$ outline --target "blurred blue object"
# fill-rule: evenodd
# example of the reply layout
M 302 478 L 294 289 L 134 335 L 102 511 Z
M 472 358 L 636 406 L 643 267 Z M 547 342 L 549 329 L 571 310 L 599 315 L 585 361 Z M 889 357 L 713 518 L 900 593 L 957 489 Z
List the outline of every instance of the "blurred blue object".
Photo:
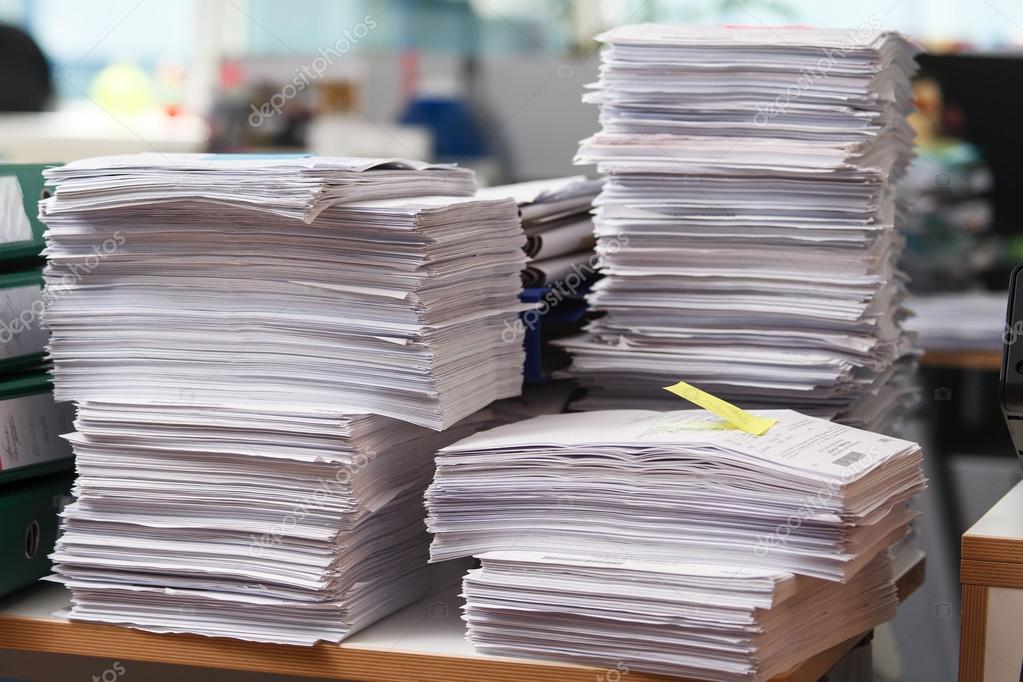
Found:
M 562 350 L 549 345 L 551 340 L 580 331 L 588 307 L 584 297 L 589 284 L 568 296 L 564 296 L 551 285 L 524 289 L 520 297 L 521 302 L 538 304 L 539 312 L 529 311 L 520 314 L 525 330 L 524 345 L 526 354 L 524 377 L 525 383 L 544 383 L 552 379 L 551 373 L 568 364 L 569 358 Z
M 401 124 L 423 126 L 431 132 L 434 142 L 434 157 L 439 161 L 444 161 L 483 157 L 490 151 L 480 128 L 469 106 L 460 99 L 432 96 L 421 96 L 411 100 L 400 119 Z

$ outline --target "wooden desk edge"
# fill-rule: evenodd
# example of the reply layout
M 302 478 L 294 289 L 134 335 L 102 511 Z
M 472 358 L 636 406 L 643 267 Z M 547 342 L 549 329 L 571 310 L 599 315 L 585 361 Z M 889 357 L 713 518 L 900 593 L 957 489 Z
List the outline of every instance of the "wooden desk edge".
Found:
M 962 562 L 970 561 L 1018 565 L 1023 569 L 1023 541 L 1017 538 L 990 536 L 972 536 L 967 534 L 962 537 L 961 548 Z
M 255 643 L 246 641 L 184 634 L 158 634 L 111 625 L 0 615 L 0 648 L 39 653 L 67 654 L 241 671 L 353 680 L 361 682 L 402 682 L 412 679 L 446 682 L 475 682 L 482 679 L 494 682 L 520 682 L 525 675 L 533 682 L 588 682 L 609 672 L 601 668 L 542 660 L 457 656 L 335 645 L 304 647 Z M 787 673 L 775 677 L 771 682 L 811 682 L 817 680 L 840 660 L 863 638 L 859 635 L 814 656 Z M 911 594 L 924 582 L 925 560 L 922 556 L 896 580 L 900 602 Z M 628 682 L 685 682 L 680 678 L 629 671 Z
M 1023 482 L 1019 482 L 1011 489 L 963 534 L 961 542 L 961 556 L 963 561 L 1023 565 L 1023 524 L 1020 520 L 1023 516 Z
M 994 371 L 999 371 L 1001 366 L 1001 350 L 926 350 L 920 359 L 920 366 L 951 369 L 960 369 Z
M 962 537 L 960 578 L 962 585 L 960 623 L 960 646 L 958 679 L 962 682 L 982 682 L 985 676 L 987 615 L 990 588 L 1023 589 L 1023 528 L 1019 521 L 1023 506 L 1023 483 L 1018 483 L 976 522 Z

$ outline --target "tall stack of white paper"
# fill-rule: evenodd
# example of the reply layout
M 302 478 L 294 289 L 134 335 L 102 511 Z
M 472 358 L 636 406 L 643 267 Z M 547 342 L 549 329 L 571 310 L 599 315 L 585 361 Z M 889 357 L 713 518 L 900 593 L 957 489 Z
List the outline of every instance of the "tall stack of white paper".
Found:
M 793 654 L 806 658 L 891 618 L 896 603 L 889 548 L 903 538 L 915 514 L 906 508 L 910 498 L 924 487 L 921 451 L 915 444 L 785 410 L 752 412 L 779 421 L 760 437 L 748 434 L 704 411 L 661 412 L 621 410 L 543 416 L 475 434 L 439 451 L 435 478 L 426 495 L 433 561 L 473 555 L 482 558 L 483 568 L 466 576 L 464 593 L 470 641 L 487 653 L 538 655 L 655 672 L 724 680 L 763 679 L 794 664 Z M 842 625 L 826 624 L 840 611 Z
M 525 250 L 529 260 L 523 274 L 523 284 L 529 288 L 559 283 L 574 272 L 583 280 L 593 276 L 591 261 L 595 242 L 590 212 L 593 201 L 603 184 L 602 180 L 589 180 L 582 176 L 567 177 L 483 188 L 477 194 L 477 198 L 494 199 L 510 197 L 517 202 L 527 240 Z
M 432 474 L 435 449 L 490 423 L 486 404 L 520 392 L 523 353 L 501 335 L 517 316 L 524 240 L 514 201 L 480 201 L 468 196 L 411 196 L 440 190 L 470 196 L 475 188 L 462 170 L 403 162 L 305 158 L 291 160 L 145 155 L 79 162 L 48 172 L 56 193 L 41 204 L 47 230 L 50 346 L 57 394 L 78 402 L 77 432 L 70 436 L 78 462 L 77 501 L 63 511 L 63 533 L 54 555 L 56 578 L 72 588 L 72 617 L 150 629 L 298 644 L 340 639 L 425 593 L 428 537 L 422 524 L 421 494 Z M 350 202 L 364 195 L 390 198 Z
M 913 354 L 902 328 L 904 281 L 896 266 L 904 241 L 894 228 L 899 218 L 892 187 L 912 157 L 913 132 L 904 118 L 912 107 L 910 83 L 916 48 L 901 36 L 864 27 L 852 31 L 781 28 L 638 25 L 607 32 L 599 81 L 584 99 L 600 105 L 602 130 L 581 143 L 577 162 L 596 165 L 609 178 L 596 203 L 595 223 L 603 278 L 590 296 L 591 307 L 605 315 L 591 324 L 588 335 L 564 342 L 574 357 L 572 371 L 590 390 L 582 408 L 667 407 L 672 398 L 657 389 L 678 377 L 748 407 L 787 407 L 857 425 L 880 427 L 913 390 L 905 379 Z

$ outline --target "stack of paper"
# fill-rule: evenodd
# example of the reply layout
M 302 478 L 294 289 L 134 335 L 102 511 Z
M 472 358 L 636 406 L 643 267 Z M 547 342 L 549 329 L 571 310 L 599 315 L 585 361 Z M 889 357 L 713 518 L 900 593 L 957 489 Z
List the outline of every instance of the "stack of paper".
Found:
M 595 242 L 590 211 L 593 200 L 599 192 L 602 184 L 602 180 L 588 180 L 581 175 L 555 179 L 536 181 L 484 188 L 477 193 L 477 198 L 491 199 L 512 198 L 518 204 L 527 241 L 525 248 L 529 261 L 523 273 L 523 284 L 528 287 L 537 287 L 559 283 L 574 272 L 582 279 L 587 279 L 594 274 L 591 262 Z
M 906 502 L 924 486 L 921 450 L 915 444 L 784 410 L 753 412 L 758 416 L 780 420 L 761 437 L 745 433 L 702 411 L 662 412 L 622 410 L 542 416 L 476 434 L 438 452 L 436 477 L 427 492 L 428 527 L 435 535 L 430 557 L 440 560 L 508 549 L 618 554 L 636 558 L 750 565 L 835 580 L 849 578 L 880 551 L 900 539 L 916 514 L 906 509 Z
M 907 328 L 919 335 L 919 345 L 926 350 L 958 351 L 967 350 L 1000 350 L 1003 342 L 1012 343 L 1023 335 L 1023 327 L 1006 328 L 1007 291 L 997 292 L 976 292 L 953 294 L 936 294 L 912 297 L 907 302 L 907 307 L 915 314 L 907 322 Z
M 493 655 L 554 658 L 616 670 L 624 680 L 631 670 L 726 682 L 733 680 L 766 680 L 785 672 L 812 655 L 859 635 L 894 617 L 897 603 L 890 556 L 883 552 L 846 584 L 734 566 L 703 566 L 674 561 L 648 561 L 599 556 L 586 557 L 544 553 L 509 551 L 482 555 L 482 569 L 470 571 L 464 581 L 469 640 L 478 651 Z
M 611 666 L 618 660 L 632 669 L 721 680 L 764 679 L 812 655 L 891 618 L 896 603 L 889 548 L 903 537 L 914 515 L 905 505 L 924 485 L 921 451 L 915 444 L 788 411 L 758 411 L 744 417 L 770 427 L 761 436 L 752 435 L 704 411 L 657 412 L 623 410 L 543 416 L 477 433 L 439 452 L 435 480 L 427 492 L 428 526 L 435 536 L 430 555 L 433 561 L 475 555 L 483 560 L 482 570 L 469 573 L 464 583 L 470 640 L 486 653 L 552 657 Z
M 589 297 L 593 309 L 606 314 L 592 324 L 587 336 L 564 342 L 574 357 L 573 372 L 591 391 L 582 408 L 668 407 L 660 388 L 676 375 L 749 407 L 787 407 L 856 424 L 878 426 L 912 390 L 905 378 L 912 352 L 902 331 L 904 283 L 896 264 L 904 242 L 894 229 L 899 216 L 891 186 L 911 160 L 913 132 L 904 118 L 910 110 L 914 47 L 898 34 L 801 28 L 641 26 L 625 26 L 605 34 L 600 80 L 585 100 L 600 104 L 602 131 L 581 143 L 577 162 L 596 165 L 609 178 L 596 202 L 595 223 L 603 278 Z
M 157 406 L 81 402 L 73 436 L 78 476 L 73 493 L 79 499 L 63 511 L 63 531 L 53 557 L 58 580 L 72 589 L 72 618 L 117 623 L 159 632 L 186 632 L 301 645 L 339 640 L 425 594 L 432 578 L 427 566 L 429 538 L 422 523 L 422 492 L 432 477 L 435 449 L 488 424 L 485 411 L 441 433 L 385 417 L 302 411 Z
M 145 628 L 299 644 L 337 640 L 425 594 L 428 581 L 421 495 L 432 474 L 435 449 L 492 422 L 478 411 L 496 398 L 519 395 L 523 360 L 522 345 L 502 337 L 518 315 L 523 236 L 515 203 L 441 195 L 343 203 L 353 197 L 434 191 L 450 185 L 458 192 L 465 172 L 444 168 L 406 170 L 343 159 L 253 160 L 170 156 L 168 162 L 150 164 L 148 158 L 91 160 L 50 172 L 57 192 L 41 204 L 47 232 L 50 351 L 58 396 L 78 401 L 77 432 L 69 436 L 78 460 L 77 502 L 64 511 L 64 534 L 54 555 L 56 573 L 73 590 L 71 617 Z
M 178 175 L 163 166 L 139 171 L 118 158 L 106 177 L 102 158 L 47 172 L 57 191 L 41 205 L 47 225 L 47 284 L 53 300 L 46 313 L 59 400 L 179 402 L 212 405 L 244 402 L 383 414 L 436 429 L 447 427 L 496 399 L 519 394 L 524 351 L 507 333 L 523 305 L 518 302 L 523 238 L 514 201 L 431 196 L 370 201 L 316 208 L 318 217 L 312 225 L 286 215 L 308 215 L 321 196 L 351 196 L 350 176 L 363 176 L 371 194 L 381 192 L 389 171 L 323 171 L 310 181 L 300 171 L 332 164 L 303 158 L 283 167 L 300 178 L 289 184 L 269 172 L 249 169 L 255 162 L 214 160 L 205 172 L 209 187 L 237 185 L 237 200 L 218 195 L 216 204 L 204 200 L 212 192 L 194 179 L 185 187 L 173 187 Z M 100 200 L 82 196 L 82 185 L 102 187 Z M 287 196 L 291 183 L 300 186 L 308 205 Z M 267 193 L 262 203 L 249 203 L 257 190 Z M 444 177 L 446 170 L 428 170 L 419 175 Z M 73 186 L 72 198 L 64 196 L 65 182 Z

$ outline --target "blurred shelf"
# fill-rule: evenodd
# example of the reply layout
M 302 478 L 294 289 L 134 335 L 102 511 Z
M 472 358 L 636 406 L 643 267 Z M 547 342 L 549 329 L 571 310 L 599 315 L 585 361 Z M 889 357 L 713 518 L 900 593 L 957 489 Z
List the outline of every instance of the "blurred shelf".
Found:
M 157 114 L 129 117 L 119 117 L 104 111 L 95 105 L 87 109 L 36 113 L 4 113 L 0 130 L 0 159 L 9 162 L 49 163 L 66 162 L 86 157 L 149 152 L 199 152 L 205 149 L 209 136 L 208 126 L 200 117 L 184 114 L 174 117 Z
M 945 369 L 958 369 L 988 371 L 999 371 L 1001 364 L 1001 349 L 997 350 L 926 350 L 920 361 L 921 366 Z
M 489 682 L 590 682 L 607 677 L 608 669 L 538 660 L 494 657 L 475 653 L 465 638 L 457 586 L 444 590 L 363 630 L 341 644 L 321 644 L 311 647 L 267 644 L 183 634 L 157 634 L 110 625 L 71 621 L 54 613 L 69 608 L 69 596 L 63 585 L 40 583 L 0 600 L 0 668 L 4 661 L 4 649 L 35 653 L 62 654 L 228 670 L 367 682 L 476 682 L 483 679 Z M 858 636 L 812 657 L 784 675 L 774 678 L 775 682 L 815 682 L 838 663 L 863 637 Z M 896 565 L 899 596 L 903 601 L 924 582 L 925 560 L 921 552 Z M 629 671 L 628 682 L 681 682 L 678 678 Z

